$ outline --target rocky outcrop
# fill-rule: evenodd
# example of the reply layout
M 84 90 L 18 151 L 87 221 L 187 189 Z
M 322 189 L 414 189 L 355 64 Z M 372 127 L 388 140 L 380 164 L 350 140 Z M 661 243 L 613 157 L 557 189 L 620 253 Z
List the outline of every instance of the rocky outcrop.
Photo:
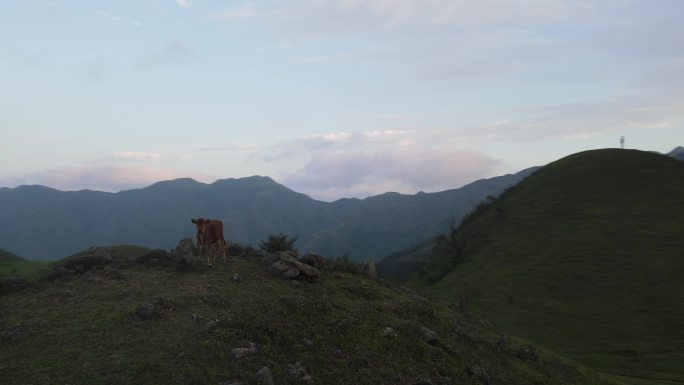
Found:
M 268 271 L 277 276 L 284 279 L 304 279 L 310 281 L 318 279 L 320 277 L 320 273 L 319 269 L 301 261 L 290 254 L 285 252 L 276 252 L 272 253 L 266 254 L 263 259 L 266 264 L 268 264 Z

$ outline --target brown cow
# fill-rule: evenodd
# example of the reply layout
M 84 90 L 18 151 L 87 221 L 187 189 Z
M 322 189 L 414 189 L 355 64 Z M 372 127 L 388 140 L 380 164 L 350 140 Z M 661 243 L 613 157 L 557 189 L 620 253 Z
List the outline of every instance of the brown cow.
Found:
M 195 224 L 197 228 L 197 240 L 199 251 L 199 256 L 201 259 L 203 244 L 207 249 L 216 244 L 221 252 L 223 257 L 224 262 L 227 260 L 225 252 L 226 244 L 223 233 L 223 223 L 219 220 L 213 220 L 201 218 L 191 219 L 191 222 Z M 211 258 L 213 253 L 208 250 L 207 260 L 209 266 L 212 266 Z

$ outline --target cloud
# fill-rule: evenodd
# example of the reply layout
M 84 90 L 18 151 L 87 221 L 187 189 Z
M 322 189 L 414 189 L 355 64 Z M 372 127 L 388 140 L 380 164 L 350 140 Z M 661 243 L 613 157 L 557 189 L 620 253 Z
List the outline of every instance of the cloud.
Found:
M 233 21 L 252 18 L 256 17 L 260 15 L 257 11 L 253 4 L 247 4 L 240 7 L 233 9 L 221 11 L 215 11 L 208 14 L 207 17 L 209 19 L 223 21 Z
M 216 180 L 217 178 L 204 173 L 193 171 L 153 167 L 144 165 L 119 164 L 102 161 L 78 166 L 56 168 L 45 170 L 28 175 L 6 178 L 0 181 L 1 186 L 12 186 L 36 184 L 43 185 L 62 190 L 71 191 L 85 189 L 90 189 L 100 191 L 115 192 L 135 188 L 141 188 L 159 181 L 187 177 L 206 182 Z
M 154 69 L 162 67 L 175 67 L 184 66 L 191 63 L 195 60 L 195 55 L 188 45 L 180 40 L 174 39 L 168 41 L 162 48 L 153 53 L 138 60 L 135 64 L 136 68 L 149 69 Z
M 150 152 L 128 151 L 118 151 L 113 153 L 114 158 L 122 160 L 143 161 L 150 161 L 155 162 L 166 161 L 180 158 L 177 156 L 155 152 Z
M 233 141 L 224 142 L 224 143 L 206 146 L 199 148 L 200 151 L 206 151 L 227 152 L 236 153 L 249 154 L 257 152 L 260 148 L 257 146 L 252 144 Z
M 187 0 L 176 0 L 176 4 L 182 7 L 188 7 L 192 6 L 193 3 L 191 1 Z
M 498 163 L 495 159 L 478 151 L 436 144 L 431 145 L 417 143 L 414 139 L 415 133 L 407 130 L 381 130 L 356 133 L 335 133 L 312 136 L 281 144 L 266 157 L 266 161 L 278 161 L 288 158 L 306 158 L 304 164 L 296 169 L 284 172 L 280 179 L 285 185 L 319 199 L 330 200 L 350 196 L 363 197 L 390 191 L 413 193 L 420 191 L 437 191 L 458 187 L 479 178 L 486 177 Z
M 116 22 L 121 21 L 121 18 L 108 12 L 107 12 L 99 10 L 95 12 L 98 15 L 102 17 Z

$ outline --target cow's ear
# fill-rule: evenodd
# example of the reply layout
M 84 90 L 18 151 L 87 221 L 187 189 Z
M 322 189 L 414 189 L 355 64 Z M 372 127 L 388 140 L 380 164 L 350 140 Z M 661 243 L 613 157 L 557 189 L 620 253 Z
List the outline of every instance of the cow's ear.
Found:
M 191 219 L 191 223 L 196 223 L 196 220 L 195 219 Z

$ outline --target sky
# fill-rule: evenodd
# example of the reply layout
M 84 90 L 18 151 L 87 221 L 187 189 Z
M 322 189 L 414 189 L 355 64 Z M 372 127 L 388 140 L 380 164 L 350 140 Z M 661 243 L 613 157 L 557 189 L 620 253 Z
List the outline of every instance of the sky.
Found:
M 219 179 L 266 175 L 296 191 L 327 201 L 348 197 L 365 197 L 391 191 L 410 194 L 457 188 L 475 180 L 506 174 L 545 164 L 579 151 L 620 146 L 620 138 L 625 136 L 625 147 L 665 153 L 684 143 L 684 0 L 274 0 L 254 1 L 182 0 L 149 1 L 0 0 L 0 188 L 38 183 L 62 190 L 118 191 L 144 187 L 158 181 L 186 177 L 209 183 Z

